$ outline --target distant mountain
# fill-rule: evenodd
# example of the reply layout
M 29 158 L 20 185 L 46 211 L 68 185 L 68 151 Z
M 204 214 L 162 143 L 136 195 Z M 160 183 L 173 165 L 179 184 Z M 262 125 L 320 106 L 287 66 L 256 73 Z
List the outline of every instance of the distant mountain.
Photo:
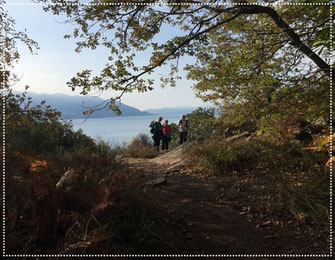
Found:
M 198 108 L 199 107 L 172 107 L 174 108 L 169 108 L 151 109 L 147 109 L 143 111 L 160 116 L 164 116 L 170 115 L 168 116 L 177 115 L 187 114 L 192 112 Z
M 43 100 L 52 107 L 62 112 L 62 118 L 67 119 L 73 119 L 84 118 L 83 112 L 100 104 L 106 100 L 98 97 L 86 96 L 74 96 L 62 94 L 40 94 L 29 92 L 26 95 L 31 97 L 34 104 L 38 104 Z M 122 114 L 121 116 L 146 116 L 151 114 L 149 112 L 141 111 L 137 108 L 126 105 L 125 104 L 116 102 L 120 107 Z M 89 118 L 95 118 L 118 117 L 112 110 L 102 109 L 103 110 L 98 110 L 91 114 Z

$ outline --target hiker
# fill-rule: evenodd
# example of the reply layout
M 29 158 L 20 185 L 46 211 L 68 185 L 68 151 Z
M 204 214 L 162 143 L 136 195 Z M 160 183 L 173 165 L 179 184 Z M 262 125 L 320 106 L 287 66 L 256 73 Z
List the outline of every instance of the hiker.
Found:
M 180 133 L 180 144 L 182 144 L 187 141 L 187 135 L 189 126 L 188 121 L 187 119 L 186 121 L 186 116 L 184 115 L 182 115 L 180 120 L 179 121 L 177 126 L 178 126 Z
M 163 133 L 162 142 L 162 150 L 168 150 L 169 143 L 171 140 L 172 129 L 170 125 L 168 124 L 168 120 L 165 120 L 163 124 L 163 128 L 162 129 Z
M 162 117 L 159 117 L 156 122 L 151 122 L 150 126 L 151 128 L 150 132 L 154 135 L 152 137 L 154 140 L 154 147 L 157 147 L 157 151 L 159 151 L 160 141 L 161 140 L 163 135 L 161 121 L 162 121 Z

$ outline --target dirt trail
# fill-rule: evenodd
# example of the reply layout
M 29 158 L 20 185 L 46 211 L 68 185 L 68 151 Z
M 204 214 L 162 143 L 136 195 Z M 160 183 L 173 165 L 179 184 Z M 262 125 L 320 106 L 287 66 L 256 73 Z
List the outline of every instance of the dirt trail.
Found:
M 166 184 L 153 187 L 154 198 L 158 203 L 167 223 L 176 233 L 183 245 L 184 251 L 175 253 L 200 254 L 310 254 L 328 253 L 324 243 L 320 243 L 315 235 L 302 234 L 293 229 L 292 225 L 283 226 L 263 225 L 258 223 L 268 223 L 262 219 L 253 218 L 248 214 L 242 213 L 243 205 L 249 205 L 250 201 L 246 198 L 252 197 L 253 190 L 248 190 L 248 197 L 243 191 L 240 184 L 237 189 L 235 185 L 241 179 L 223 178 L 208 178 L 204 176 L 193 174 L 187 170 L 183 156 L 185 147 L 181 146 L 171 151 L 162 153 L 154 159 L 127 158 L 128 167 L 135 173 L 137 179 L 144 183 L 162 177 L 166 177 Z M 271 181 L 261 178 L 262 182 Z

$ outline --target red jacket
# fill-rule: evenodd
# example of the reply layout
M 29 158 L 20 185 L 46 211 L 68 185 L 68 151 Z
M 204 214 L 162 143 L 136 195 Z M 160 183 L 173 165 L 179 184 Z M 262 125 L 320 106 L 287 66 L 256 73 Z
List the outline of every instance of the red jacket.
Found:
M 171 126 L 169 125 L 163 125 L 163 126 L 162 130 L 164 134 L 166 133 L 170 133 L 171 135 L 172 131 Z

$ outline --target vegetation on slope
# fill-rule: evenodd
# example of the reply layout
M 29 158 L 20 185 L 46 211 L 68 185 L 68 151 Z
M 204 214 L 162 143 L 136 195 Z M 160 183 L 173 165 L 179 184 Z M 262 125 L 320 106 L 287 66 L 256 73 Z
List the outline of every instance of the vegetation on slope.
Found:
M 69 123 L 60 121 L 58 112 L 42 104 L 31 108 L 28 104 L 23 108 L 19 101 L 25 98 L 20 96 L 11 96 L 7 101 L 10 108 L 6 114 L 6 195 L 6 252 L 14 254 L 59 253 L 146 253 L 150 252 L 162 253 L 167 252 L 171 247 L 170 243 L 165 240 L 169 233 L 161 226 L 153 204 L 147 199 L 140 186 L 130 179 L 121 162 L 117 160 L 117 156 L 120 152 L 120 147 L 112 147 L 101 141 L 95 141 L 85 135 L 80 131 L 74 132 Z
M 207 129 L 212 129 L 206 133 L 207 138 L 203 139 L 201 135 L 192 138 L 195 142 L 188 155 L 191 160 L 193 171 L 216 176 L 230 176 L 237 172 L 254 171 L 263 171 L 274 177 L 274 181 L 279 184 L 279 191 L 281 195 L 281 207 L 295 216 L 297 220 L 309 224 L 313 228 L 321 228 L 325 230 L 329 229 L 329 205 L 330 201 L 329 190 L 329 130 L 327 124 L 321 125 L 314 125 L 300 118 L 300 122 L 290 122 L 276 123 L 267 131 L 257 126 L 257 122 L 251 124 L 247 122 L 238 125 L 230 123 L 223 123 L 222 118 L 213 116 L 208 120 L 208 113 L 203 113 L 201 123 L 194 125 L 200 126 L 207 122 Z M 199 117 L 199 111 L 194 113 Z M 223 118 L 230 115 L 222 115 Z M 301 121 L 305 122 L 302 127 Z M 191 114 L 189 118 L 195 117 Z

